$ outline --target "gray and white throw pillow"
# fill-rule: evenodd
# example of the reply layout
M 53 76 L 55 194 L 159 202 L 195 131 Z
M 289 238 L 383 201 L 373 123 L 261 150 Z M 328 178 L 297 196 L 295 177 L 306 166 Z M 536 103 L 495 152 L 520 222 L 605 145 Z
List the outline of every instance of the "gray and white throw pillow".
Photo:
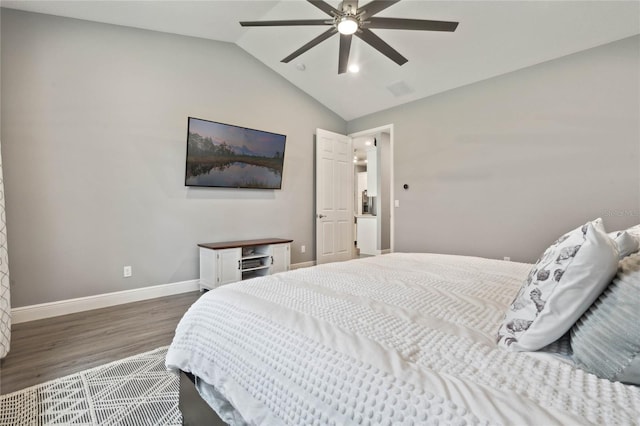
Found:
M 634 254 L 620 261 L 618 271 L 612 282 L 597 300 L 571 329 L 571 345 L 573 349 L 573 359 L 580 367 L 601 377 L 611 380 L 640 385 L 640 254 Z
M 505 315 L 503 322 L 498 332 L 498 344 L 513 351 L 536 351 L 560 338 L 578 319 L 588 308 L 610 282 L 616 271 L 618 263 L 618 251 L 614 242 L 605 232 L 601 219 L 596 219 L 562 236 L 544 252 L 532 269 Z
M 637 238 L 639 241 L 640 239 L 640 224 L 639 224 L 626 229 L 626 232 Z

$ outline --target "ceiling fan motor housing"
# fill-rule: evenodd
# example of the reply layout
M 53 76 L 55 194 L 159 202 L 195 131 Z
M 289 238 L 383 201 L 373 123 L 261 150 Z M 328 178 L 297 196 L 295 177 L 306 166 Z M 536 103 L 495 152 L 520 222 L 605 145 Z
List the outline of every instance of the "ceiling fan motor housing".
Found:
M 358 8 L 358 2 L 356 1 L 350 0 L 346 0 L 340 3 L 339 9 L 344 13 L 342 14 L 351 15 L 356 15 Z

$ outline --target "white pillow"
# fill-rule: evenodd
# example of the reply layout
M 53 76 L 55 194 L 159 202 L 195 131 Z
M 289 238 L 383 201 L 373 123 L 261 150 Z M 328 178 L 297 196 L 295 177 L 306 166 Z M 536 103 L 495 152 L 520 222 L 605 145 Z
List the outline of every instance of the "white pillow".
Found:
M 555 341 L 568 331 L 611 281 L 616 272 L 618 263 L 618 251 L 614 241 L 605 233 L 601 218 L 597 219 L 562 236 L 550 247 L 544 253 L 534 266 L 508 310 L 498 333 L 498 344 L 514 351 L 536 351 Z
M 619 252 L 619 258 L 620 260 L 638 251 L 640 246 L 638 239 L 627 231 L 616 231 L 608 234 L 611 239 L 615 242 Z

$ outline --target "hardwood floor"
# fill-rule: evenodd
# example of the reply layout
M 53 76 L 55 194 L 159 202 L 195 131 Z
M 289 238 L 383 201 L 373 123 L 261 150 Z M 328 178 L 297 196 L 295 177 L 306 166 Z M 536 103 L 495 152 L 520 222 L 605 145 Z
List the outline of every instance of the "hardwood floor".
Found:
M 0 394 L 10 393 L 37 384 L 170 344 L 177 324 L 190 305 L 200 296 L 200 292 L 186 293 L 46 319 L 17 324 L 12 327 L 11 351 L 0 364 Z

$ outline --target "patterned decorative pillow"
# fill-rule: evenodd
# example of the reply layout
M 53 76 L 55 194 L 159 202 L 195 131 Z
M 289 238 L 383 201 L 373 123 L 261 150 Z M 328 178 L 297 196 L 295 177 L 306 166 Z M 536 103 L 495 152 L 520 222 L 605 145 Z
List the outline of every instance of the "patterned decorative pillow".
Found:
M 601 377 L 611 380 L 640 385 L 640 320 L 638 316 L 640 309 L 640 254 L 634 254 L 621 261 L 616 276 L 600 297 L 578 321 L 571 330 L 571 343 L 573 350 L 573 359 L 580 367 Z
M 622 259 L 638 251 L 640 247 L 640 244 L 637 238 L 626 231 L 616 231 L 608 234 L 615 242 L 619 252 L 619 259 Z
M 514 351 L 536 351 L 553 342 L 567 332 L 610 282 L 615 274 L 618 263 L 618 251 L 614 241 L 605 233 L 601 219 L 597 219 L 564 235 L 548 248 L 533 267 L 507 312 L 498 333 L 498 344 Z

